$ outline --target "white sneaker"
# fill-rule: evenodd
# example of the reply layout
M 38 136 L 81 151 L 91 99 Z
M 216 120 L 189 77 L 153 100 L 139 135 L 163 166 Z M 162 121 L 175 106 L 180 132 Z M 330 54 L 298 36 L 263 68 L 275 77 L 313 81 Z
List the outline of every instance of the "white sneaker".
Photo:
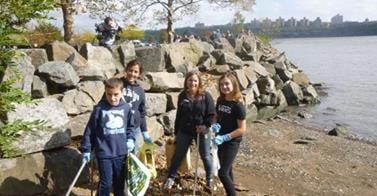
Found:
M 169 178 L 165 181 L 164 188 L 165 189 L 171 189 L 174 184 L 174 178 Z

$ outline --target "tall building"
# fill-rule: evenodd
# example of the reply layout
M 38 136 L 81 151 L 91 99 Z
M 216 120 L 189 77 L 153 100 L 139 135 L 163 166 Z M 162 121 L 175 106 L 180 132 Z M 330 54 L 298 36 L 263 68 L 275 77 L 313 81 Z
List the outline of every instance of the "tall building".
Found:
M 343 22 L 343 16 L 339 14 L 335 15 L 335 16 L 331 18 L 331 24 L 342 24 Z
M 297 20 L 294 18 L 292 17 L 285 22 L 285 27 L 290 27 L 288 28 L 295 27 L 297 26 Z
M 203 28 L 206 26 L 204 25 L 206 24 L 202 23 L 199 22 L 195 24 L 195 28 Z
M 322 24 L 322 20 L 318 17 L 310 24 L 314 27 L 318 27 L 316 28 L 321 27 Z

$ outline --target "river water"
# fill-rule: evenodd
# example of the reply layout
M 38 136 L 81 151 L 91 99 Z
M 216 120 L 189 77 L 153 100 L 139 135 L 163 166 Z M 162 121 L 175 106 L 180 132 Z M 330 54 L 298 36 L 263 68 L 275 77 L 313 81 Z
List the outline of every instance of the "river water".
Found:
M 324 83 L 328 95 L 321 98 L 321 103 L 306 109 L 314 116 L 309 119 L 301 120 L 305 123 L 328 129 L 335 127 L 336 123 L 344 126 L 353 133 L 368 139 L 377 140 L 377 36 L 366 36 L 364 37 L 347 37 L 325 38 L 309 38 L 277 39 L 272 41 L 272 46 L 287 53 L 288 58 L 307 74 L 312 82 L 319 82 Z

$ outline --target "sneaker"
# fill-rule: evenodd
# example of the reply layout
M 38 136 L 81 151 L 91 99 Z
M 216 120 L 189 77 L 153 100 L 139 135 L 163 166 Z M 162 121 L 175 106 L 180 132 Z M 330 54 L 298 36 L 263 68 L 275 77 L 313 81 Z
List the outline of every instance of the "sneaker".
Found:
M 165 181 L 164 188 L 165 189 L 171 189 L 174 184 L 174 178 L 169 178 Z
M 206 186 L 210 189 L 212 189 L 214 185 L 214 182 L 212 178 L 211 179 L 207 179 L 206 184 Z

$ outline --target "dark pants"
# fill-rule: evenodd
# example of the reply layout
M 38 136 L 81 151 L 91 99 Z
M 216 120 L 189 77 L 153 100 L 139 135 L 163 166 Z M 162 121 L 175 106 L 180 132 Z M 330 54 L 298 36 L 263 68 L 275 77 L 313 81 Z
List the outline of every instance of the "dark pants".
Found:
M 176 174 L 181 162 L 184 159 L 193 139 L 196 143 L 196 136 L 189 135 L 181 132 L 178 132 L 177 136 L 176 137 L 176 149 L 171 161 L 171 165 L 169 169 L 168 177 L 175 178 Z M 199 152 L 205 168 L 206 174 L 206 179 L 208 180 L 212 178 L 212 156 L 210 153 L 210 143 L 211 139 L 209 133 L 205 133 L 207 134 L 200 134 L 199 139 Z
M 110 194 L 111 189 L 113 186 L 114 195 L 117 196 L 123 196 L 125 195 L 124 191 L 125 183 L 125 166 L 124 162 L 125 156 L 119 156 L 121 157 L 111 158 L 98 159 L 98 163 L 100 179 L 97 196 L 109 196 Z
M 240 143 L 240 141 L 229 141 L 229 142 L 222 143 L 224 144 L 218 146 L 218 155 L 220 164 L 220 168 L 218 172 L 218 175 L 225 189 L 228 196 L 232 196 L 236 195 L 236 194 L 233 182 L 233 177 L 232 166 L 233 162 L 235 159 L 239 149 Z

